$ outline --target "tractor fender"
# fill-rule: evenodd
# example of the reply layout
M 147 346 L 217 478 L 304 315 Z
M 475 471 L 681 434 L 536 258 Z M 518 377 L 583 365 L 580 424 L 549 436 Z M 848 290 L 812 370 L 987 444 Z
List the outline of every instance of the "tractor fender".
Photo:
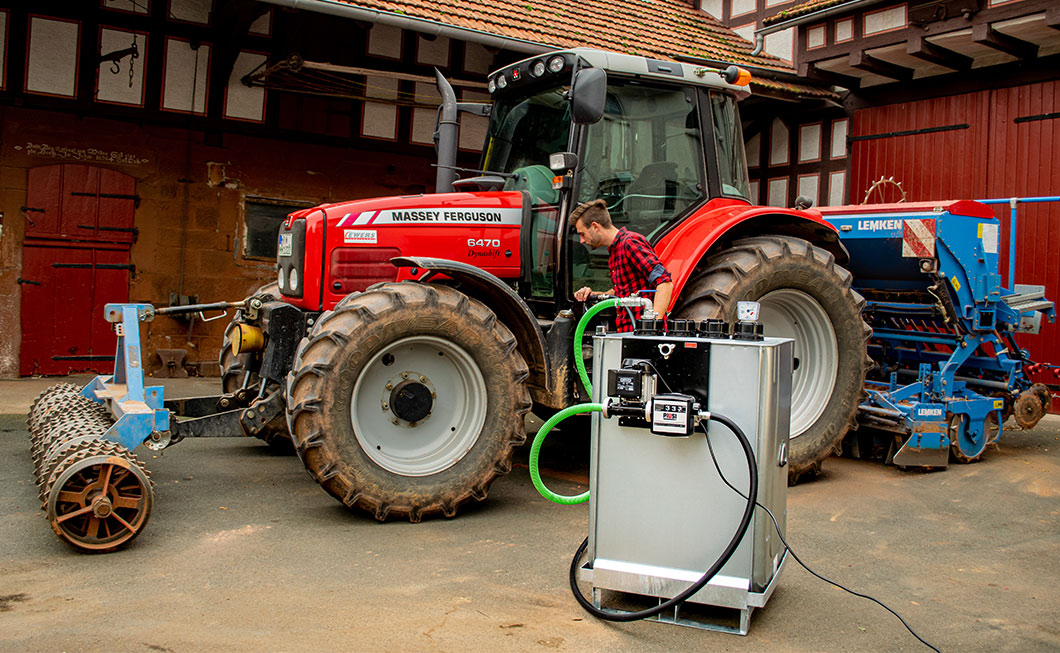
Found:
M 840 265 L 846 265 L 850 255 L 839 239 L 837 230 L 821 217 L 820 211 L 812 210 L 803 211 L 776 207 L 751 207 L 743 203 L 722 203 L 712 202 L 668 232 L 655 244 L 656 253 L 671 274 L 674 286 L 669 309 L 673 309 L 684 287 L 701 261 L 707 256 L 741 238 L 769 234 L 799 237 L 833 254 Z
M 488 306 L 516 337 L 518 350 L 529 367 L 531 388 L 538 386 L 547 393 L 551 393 L 553 388 L 546 348 L 546 338 L 535 316 L 521 297 L 509 286 L 495 275 L 466 263 L 440 258 L 404 256 L 390 259 L 392 264 L 399 268 L 417 268 L 428 272 L 415 277 L 418 282 L 428 282 L 440 275 L 457 282 L 461 291 Z

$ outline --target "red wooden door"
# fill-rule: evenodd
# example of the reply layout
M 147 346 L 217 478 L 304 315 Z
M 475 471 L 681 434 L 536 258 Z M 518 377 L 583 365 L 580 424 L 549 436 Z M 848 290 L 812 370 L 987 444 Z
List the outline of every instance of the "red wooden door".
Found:
M 83 371 L 112 372 L 116 339 L 110 326 L 103 318 L 103 307 L 107 302 L 127 302 L 130 274 L 129 247 L 134 237 L 135 180 L 127 175 L 107 169 L 77 164 L 64 164 L 31 169 L 28 174 L 27 205 L 32 223 L 27 223 L 23 252 L 21 317 L 22 325 L 20 374 L 64 374 Z

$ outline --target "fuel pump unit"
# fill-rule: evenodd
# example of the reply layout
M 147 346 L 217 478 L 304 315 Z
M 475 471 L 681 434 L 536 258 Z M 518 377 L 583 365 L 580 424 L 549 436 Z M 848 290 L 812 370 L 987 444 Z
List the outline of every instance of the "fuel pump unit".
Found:
M 593 341 L 595 389 L 578 357 L 579 378 L 594 402 L 567 407 L 542 424 L 530 448 L 529 469 L 534 486 L 548 500 L 565 505 L 590 501 L 589 534 L 573 557 L 569 575 L 572 592 L 582 607 L 599 618 L 615 621 L 646 619 L 747 635 L 752 611 L 768 602 L 789 556 L 821 580 L 882 606 L 925 646 L 938 651 L 891 608 L 872 596 L 854 591 L 809 569 L 784 540 L 792 374 L 797 367 L 792 339 L 763 337 L 756 302 L 739 302 L 737 323 L 731 327 L 723 321 L 656 320 L 649 312 L 651 301 L 635 297 L 606 300 L 588 309 L 575 330 L 575 349 L 579 352 L 585 327 L 598 311 L 642 305 L 645 315 L 633 334 L 609 334 L 601 327 Z M 558 495 L 543 485 L 538 466 L 540 450 L 549 431 L 573 414 L 593 412 L 589 491 L 575 496 Z M 591 586 L 591 600 L 584 595 L 579 582 Z
M 706 443 L 709 436 L 718 465 L 745 498 L 752 489 L 740 440 L 719 423 L 708 424 L 709 412 L 726 416 L 744 432 L 754 453 L 758 502 L 770 509 L 783 529 L 785 518 L 793 340 L 762 337 L 760 326 L 748 321 L 738 323 L 731 338 L 724 322 L 689 323 L 677 320 L 664 335 L 653 321 L 644 321 L 636 333 L 599 335 L 594 338 L 594 400 L 605 406 L 592 422 L 588 559 L 578 567 L 579 579 L 591 584 L 593 606 L 614 611 L 624 604 L 665 601 L 687 589 L 720 557 L 741 521 L 747 501 L 725 486 Z M 655 616 L 656 620 L 747 634 L 752 609 L 766 605 L 786 560 L 786 551 L 766 513 L 758 510 L 724 567 L 682 604 Z M 723 625 L 732 619 L 714 620 L 726 610 L 692 610 L 691 603 L 739 611 L 738 625 Z
M 543 424 L 531 447 L 529 468 L 534 485 L 549 500 L 567 504 L 590 500 L 589 534 L 571 562 L 570 581 L 575 598 L 590 612 L 607 620 L 630 621 L 643 618 L 746 635 L 753 609 L 765 605 L 786 562 L 788 550 L 777 533 L 785 528 L 793 340 L 763 337 L 756 303 L 742 301 L 735 326 L 719 320 L 658 320 L 646 310 L 634 333 L 608 334 L 602 326 L 594 337 L 593 362 L 595 388 L 581 366 L 578 372 L 594 403 L 571 406 Z M 547 489 L 539 477 L 538 456 L 545 436 L 559 421 L 582 412 L 593 412 L 589 493 L 562 497 Z M 607 307 L 626 307 L 645 299 L 610 299 L 591 308 L 578 324 L 575 347 L 580 350 L 581 335 L 590 317 Z M 583 595 L 578 582 L 591 585 L 591 601 Z M 775 526 L 764 511 L 755 514 L 755 503 L 777 517 Z

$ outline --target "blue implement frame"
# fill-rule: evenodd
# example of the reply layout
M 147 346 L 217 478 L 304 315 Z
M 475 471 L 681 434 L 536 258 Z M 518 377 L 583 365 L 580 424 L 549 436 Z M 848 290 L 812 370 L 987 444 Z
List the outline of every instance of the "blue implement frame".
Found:
M 975 460 L 998 435 L 1007 403 L 1032 385 L 1023 370 L 1031 361 L 1028 353 L 1017 346 L 1013 336 L 1022 319 L 1037 311 L 1051 320 L 1055 318 L 1053 304 L 1043 299 L 1027 311 L 1004 301 L 1017 293 L 1002 286 L 998 262 L 999 220 L 951 213 L 944 207 L 929 211 L 919 207 L 903 213 L 897 206 L 893 212 L 867 212 L 826 216 L 850 251 L 854 288 L 869 297 L 864 314 L 874 329 L 868 352 L 878 367 L 866 386 L 867 399 L 859 406 L 860 422 L 899 434 L 900 444 L 891 450 L 890 459 L 897 465 L 945 467 L 951 451 L 959 461 Z M 907 221 L 914 220 L 927 245 L 924 251 L 911 252 L 902 239 L 909 236 Z M 1014 207 L 1021 201 L 1057 201 L 1060 197 L 1002 201 Z M 1010 282 L 1013 277 L 1015 247 L 1010 247 Z
M 145 381 L 139 327 L 139 322 L 153 320 L 154 308 L 149 304 L 107 304 L 104 309 L 106 321 L 115 324 L 118 340 L 113 375 L 99 375 L 82 389 L 81 394 L 108 407 L 116 421 L 102 437 L 132 450 L 156 433 L 162 433 L 170 430 L 170 412 L 164 409 L 164 388 L 160 386 L 145 386 Z

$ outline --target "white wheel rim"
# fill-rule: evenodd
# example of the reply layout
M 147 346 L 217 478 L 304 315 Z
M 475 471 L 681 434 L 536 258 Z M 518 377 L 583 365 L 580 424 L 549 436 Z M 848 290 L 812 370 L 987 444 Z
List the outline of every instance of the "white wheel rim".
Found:
M 486 420 L 487 394 L 485 382 L 474 360 L 465 350 L 448 340 L 431 336 L 414 336 L 394 342 L 374 355 L 355 382 L 351 397 L 351 422 L 358 443 L 371 460 L 388 471 L 405 476 L 426 476 L 440 472 L 456 464 L 475 444 Z M 418 422 L 409 422 L 398 417 L 386 400 L 389 394 L 387 384 L 406 374 L 410 380 L 426 379 L 423 385 L 435 393 L 430 414 Z
M 804 292 L 792 289 L 781 289 L 766 294 L 758 300 L 761 304 L 760 319 L 766 336 L 794 338 L 794 357 L 799 363 L 793 372 L 791 406 L 790 438 L 794 439 L 809 429 L 822 415 L 835 389 L 838 367 L 838 347 L 835 332 L 828 314 L 814 298 Z

